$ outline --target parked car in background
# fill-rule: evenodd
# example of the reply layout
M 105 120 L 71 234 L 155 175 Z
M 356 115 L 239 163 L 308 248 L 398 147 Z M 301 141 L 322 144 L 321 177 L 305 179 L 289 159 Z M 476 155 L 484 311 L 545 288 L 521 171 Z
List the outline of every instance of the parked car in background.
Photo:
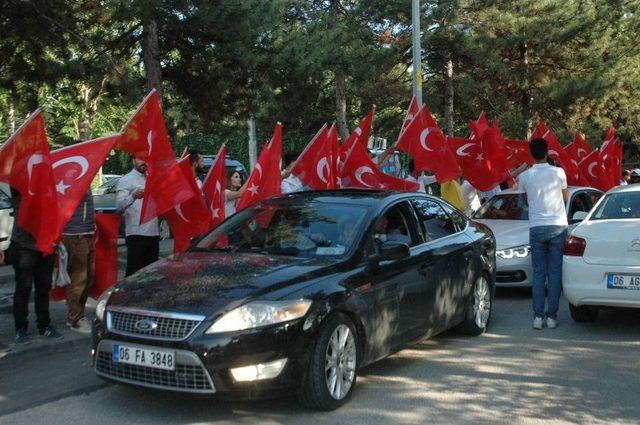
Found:
M 0 250 L 4 251 L 9 247 L 14 220 L 14 215 L 11 202 L 10 187 L 4 183 L 0 183 Z
M 227 170 L 232 169 L 239 172 L 242 178 L 243 182 L 246 182 L 248 177 L 248 173 L 246 169 L 242 163 L 238 161 L 227 155 L 225 159 L 225 166 Z M 215 160 L 216 155 L 203 155 L 204 163 L 203 170 L 199 173 L 198 177 L 203 181 L 212 165 Z
M 157 262 L 124 279 L 98 300 L 93 328 L 94 369 L 100 377 L 127 384 L 196 394 L 263 395 L 297 394 L 303 405 L 331 411 L 346 402 L 352 393 L 359 369 L 396 351 L 411 342 L 457 327 L 463 334 L 478 335 L 485 331 L 491 316 L 495 276 L 495 240 L 488 227 L 472 221 L 440 199 L 422 194 L 344 189 L 339 191 L 299 192 L 258 202 L 235 214 L 195 243 L 186 253 Z
M 596 320 L 600 306 L 640 308 L 640 184 L 612 188 L 589 213 L 579 213 L 584 220 L 574 228 L 566 242 L 563 260 L 563 292 L 568 301 L 572 318 L 578 322 L 590 322 Z
M 518 189 L 508 189 L 492 197 L 473 215 L 473 219 L 489 226 L 495 235 L 497 247 L 496 260 L 497 267 L 496 286 L 516 286 L 527 287 L 532 285 L 533 270 L 531 262 L 529 240 L 529 225 L 528 206 L 525 199 L 525 193 Z M 604 193 L 600 190 L 589 187 L 569 187 L 569 197 L 566 207 L 570 229 L 582 220 L 585 215 L 575 215 L 580 212 L 587 213 Z

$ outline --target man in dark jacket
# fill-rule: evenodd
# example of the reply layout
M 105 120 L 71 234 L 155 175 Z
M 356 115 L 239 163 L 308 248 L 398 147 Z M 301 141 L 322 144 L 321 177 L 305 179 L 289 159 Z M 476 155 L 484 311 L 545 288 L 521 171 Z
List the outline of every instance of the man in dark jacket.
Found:
M 71 330 L 83 333 L 91 333 L 91 327 L 85 316 L 85 306 L 89 293 L 94 281 L 95 245 L 95 225 L 93 195 L 89 189 L 72 216 L 62 234 L 62 241 L 68 253 L 68 259 L 67 270 L 71 281 L 66 288 L 66 297 L 68 312 L 68 325 Z
M 29 344 L 28 329 L 28 308 L 31 289 L 35 286 L 34 300 L 38 331 L 42 337 L 58 339 L 63 337 L 51 324 L 49 309 L 49 300 L 54 262 L 54 255 L 44 255 L 35 247 L 35 240 L 32 235 L 20 227 L 16 220 L 12 230 L 9 261 L 13 266 L 15 273 L 16 286 L 14 294 L 13 310 L 15 322 L 17 344 Z M 20 193 L 12 188 L 12 204 L 15 218 L 19 216 L 20 198 Z

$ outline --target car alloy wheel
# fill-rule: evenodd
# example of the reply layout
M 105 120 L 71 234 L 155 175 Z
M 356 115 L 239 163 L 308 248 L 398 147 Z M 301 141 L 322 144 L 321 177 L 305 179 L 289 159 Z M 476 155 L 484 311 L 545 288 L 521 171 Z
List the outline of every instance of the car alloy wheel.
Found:
M 356 352 L 356 343 L 353 334 L 348 326 L 340 323 L 333 332 L 327 344 L 325 358 L 325 376 L 327 388 L 332 397 L 337 400 L 342 400 L 349 392 L 354 381 L 357 361 Z
M 490 316 L 491 308 L 491 293 L 489 285 L 484 275 L 481 275 L 475 282 L 473 296 L 473 316 L 477 327 L 484 329 L 487 325 Z

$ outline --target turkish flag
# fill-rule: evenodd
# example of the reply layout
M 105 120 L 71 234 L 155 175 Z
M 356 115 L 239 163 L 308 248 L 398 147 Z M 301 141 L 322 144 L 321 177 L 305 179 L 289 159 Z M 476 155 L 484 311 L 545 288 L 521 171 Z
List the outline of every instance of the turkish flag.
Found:
M 211 215 L 196 181 L 196 177 L 192 168 L 188 157 L 179 159 L 178 164 L 179 168 L 182 172 L 185 179 L 190 182 L 194 195 L 190 198 L 167 211 L 164 215 L 171 229 L 174 239 L 174 253 L 182 252 L 188 248 L 192 237 L 207 232 L 211 227 Z
M 449 137 L 448 142 L 456 157 L 458 163 L 462 169 L 464 178 L 475 188 L 481 191 L 488 191 L 509 178 L 509 172 L 496 170 L 492 168 L 484 156 L 480 140 L 476 139 Z
M 332 147 L 330 144 L 329 135 L 326 123 L 316 134 L 305 148 L 297 160 L 291 172 L 305 184 L 314 190 L 320 190 L 335 189 L 335 179 L 332 165 L 333 161 L 333 156 Z
M 604 169 L 604 172 L 611 188 L 619 185 L 622 171 L 622 143 L 617 139 L 610 141 L 605 141 L 601 149 L 600 154 L 601 162 Z
M 246 189 L 239 199 L 236 208 L 238 212 L 255 202 L 269 197 L 281 194 L 282 130 L 282 125 L 279 121 L 275 127 L 271 141 L 263 148 L 259 156 L 256 166 L 248 179 Z
M 530 153 L 529 147 L 529 143 L 527 140 L 509 139 L 505 139 L 505 146 L 507 153 L 507 158 L 509 161 L 511 168 L 516 168 L 523 163 L 527 163 L 529 166 L 533 166 L 535 164 L 535 160 L 533 158 Z
M 371 132 L 371 128 L 375 113 L 376 107 L 375 105 L 372 105 L 369 114 L 361 121 L 359 125 L 342 144 L 340 151 L 340 157 L 343 161 L 351 147 L 356 141 L 360 141 L 366 149 Z
M 459 177 L 461 173 L 454 154 L 451 150 L 446 138 L 437 125 L 426 106 L 423 106 L 417 115 L 402 134 L 397 144 L 398 149 L 408 153 L 413 157 L 416 171 L 429 170 L 434 171 L 437 181 L 442 183 Z
M 179 166 L 169 140 L 156 91 L 152 90 L 133 116 L 123 129 L 122 135 L 117 147 L 147 162 L 148 168 L 140 220 L 140 225 L 174 208 L 192 197 L 201 191 L 193 192 L 191 183 L 185 176 Z
M 402 191 L 410 191 L 417 192 L 421 186 L 417 182 L 413 182 L 388 175 L 381 171 L 370 158 L 364 145 L 359 143 L 355 143 L 347 154 L 341 173 L 342 187 L 357 187 L 367 189 L 382 189 Z
M 615 138 L 615 127 L 613 123 L 612 122 L 603 140 L 606 142 L 611 141 L 613 141 Z
M 544 121 L 540 121 L 537 127 L 534 131 L 531 138 L 542 138 L 546 140 L 548 145 L 548 156 L 556 160 L 559 166 L 564 169 L 567 177 L 567 181 L 569 185 L 584 186 L 589 186 L 589 179 L 586 178 L 576 163 L 572 162 L 555 135 L 546 125 Z
M 114 148 L 119 139 L 120 135 L 113 135 L 61 148 L 50 153 L 57 194 L 58 205 L 57 212 L 58 226 L 57 235 L 59 236 L 90 187 L 91 183 L 108 156 L 110 151 Z
M 490 126 L 485 114 L 483 110 L 476 121 L 469 120 L 469 125 L 471 132 L 470 139 L 480 139 L 484 133 Z
M 119 227 L 121 218 L 120 214 L 100 213 L 95 213 L 96 230 L 95 245 L 95 281 L 90 293 L 91 298 L 98 299 L 101 294 L 115 284 L 118 279 L 118 248 L 117 244 Z
M 585 170 L 585 175 L 588 180 L 592 186 L 606 192 L 608 190 L 612 187 L 611 181 L 605 170 L 600 156 L 600 152 L 596 151 L 593 151 L 589 154 L 579 164 L 580 167 Z
M 398 141 L 411 122 L 418 114 L 420 109 L 418 104 L 417 97 L 413 96 L 406 114 L 398 137 Z
M 133 156 L 140 159 L 147 161 L 152 150 L 151 146 L 154 145 L 154 149 L 165 149 L 164 155 L 175 157 L 172 150 L 170 153 L 166 151 L 166 145 L 170 146 L 169 139 L 156 90 L 154 88 L 145 98 L 121 130 L 121 138 L 117 144 L 117 148 L 128 153 Z
M 23 124 L 3 145 L 0 149 L 0 180 L 8 183 L 11 187 L 20 192 L 20 206 L 17 220 L 17 224 L 33 236 L 38 250 L 45 254 L 53 253 L 54 244 L 60 235 L 55 231 L 58 229 L 57 214 L 51 212 L 58 204 L 48 142 L 43 118 L 41 113 L 38 109 Z
M 504 172 L 512 168 L 507 156 L 507 152 L 504 139 L 500 131 L 497 120 L 494 120 L 493 125 L 486 129 L 479 138 L 484 156 L 486 159 L 490 168 L 499 172 Z
M 328 143 L 329 143 L 332 155 L 332 160 L 330 169 L 331 175 L 331 180 L 333 181 L 332 188 L 337 188 L 341 187 L 341 180 L 339 176 L 340 164 L 340 146 L 338 141 L 337 128 L 334 122 L 328 132 Z
M 220 148 L 215 158 L 214 162 L 205 178 L 203 185 L 203 193 L 205 197 L 209 202 L 210 206 L 211 220 L 212 220 L 211 227 L 217 227 L 226 217 L 225 210 L 226 196 L 225 198 L 226 180 L 226 146 L 224 143 Z
M 586 141 L 585 137 L 580 132 L 576 132 L 573 140 L 570 145 L 575 146 L 578 163 L 593 151 L 593 150 Z M 565 146 L 565 151 L 567 148 Z

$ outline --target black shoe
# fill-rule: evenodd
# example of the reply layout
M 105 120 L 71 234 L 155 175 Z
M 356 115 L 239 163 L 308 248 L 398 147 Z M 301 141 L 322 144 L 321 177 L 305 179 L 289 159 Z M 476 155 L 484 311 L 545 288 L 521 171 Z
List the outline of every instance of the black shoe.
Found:
M 16 333 L 15 342 L 16 344 L 21 345 L 26 345 L 30 343 L 30 339 L 26 331 L 22 330 L 18 330 Z
M 44 337 L 52 339 L 62 339 L 63 337 L 53 326 L 49 325 L 44 328 L 40 329 L 39 330 L 39 334 Z

